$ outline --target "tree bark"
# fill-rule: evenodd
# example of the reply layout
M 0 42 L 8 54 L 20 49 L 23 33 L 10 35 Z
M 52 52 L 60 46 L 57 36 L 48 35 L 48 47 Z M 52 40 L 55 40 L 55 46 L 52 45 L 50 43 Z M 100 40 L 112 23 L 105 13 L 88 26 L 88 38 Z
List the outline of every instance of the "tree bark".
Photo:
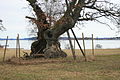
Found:
M 53 57 L 51 58 L 61 57 L 65 57 L 68 55 L 66 53 L 62 51 L 60 47 L 60 43 L 58 41 L 59 36 L 68 30 L 73 27 L 74 23 L 73 19 L 71 18 L 73 17 L 68 16 L 64 16 L 55 24 L 53 29 L 49 29 L 45 31 L 44 37 L 47 43 L 46 48 L 44 51 L 45 57 L 48 58 L 49 56 L 49 58 Z
M 34 56 L 34 54 L 44 54 L 44 57 L 47 58 L 51 58 L 66 57 L 67 55 L 66 53 L 61 50 L 59 41 L 58 40 L 59 36 L 61 35 L 70 29 L 73 28 L 76 22 L 80 15 L 81 14 L 79 14 L 82 9 L 83 3 L 81 3 L 84 1 L 81 0 L 79 0 L 77 6 L 76 8 L 75 6 L 74 12 L 70 12 L 73 10 L 68 11 L 70 10 L 66 10 L 66 11 L 63 16 L 64 17 L 62 17 L 54 24 L 55 25 L 51 27 L 53 28 L 49 28 L 52 26 L 48 26 L 48 27 L 44 29 L 44 26 L 38 23 L 47 24 L 45 23 L 49 24 L 46 19 L 46 17 L 44 13 L 40 7 L 35 3 L 38 1 L 34 0 L 27 0 L 30 4 L 33 9 L 33 10 L 35 13 L 37 18 L 36 19 L 30 18 L 34 21 L 38 28 L 38 36 L 37 41 L 33 42 L 31 46 L 31 56 Z M 70 7 L 74 6 L 75 5 L 75 1 L 72 6 Z M 68 8 L 70 9 L 72 8 L 69 8 L 69 5 Z M 82 2 L 81 2 L 79 1 L 83 1 Z M 70 14 L 73 13 L 72 15 Z
M 64 16 L 55 24 L 53 29 L 47 29 L 44 31 L 42 32 L 44 33 L 39 32 L 38 35 L 38 41 L 33 42 L 32 46 L 31 47 L 31 55 L 38 54 L 44 54 L 44 57 L 47 58 L 53 58 L 62 57 L 66 57 L 67 55 L 66 53 L 62 51 L 60 47 L 60 43 L 58 41 L 59 36 L 68 30 L 73 27 L 74 23 L 73 19 L 71 18 L 73 17 L 68 16 Z M 42 38 L 39 38 L 39 35 L 42 35 Z

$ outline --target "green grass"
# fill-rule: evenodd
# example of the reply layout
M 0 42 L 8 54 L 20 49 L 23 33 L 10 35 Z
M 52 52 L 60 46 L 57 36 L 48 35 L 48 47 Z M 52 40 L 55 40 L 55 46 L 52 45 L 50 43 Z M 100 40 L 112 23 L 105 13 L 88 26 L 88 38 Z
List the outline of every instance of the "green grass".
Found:
M 0 63 L 0 80 L 120 80 L 120 55 L 116 54 L 118 55 L 108 55 L 96 56 L 96 60 L 94 61 L 90 61 L 86 62 L 82 61 L 83 57 L 76 61 L 60 63 L 48 63 L 33 65 L 18 65 L 8 64 Z M 68 57 L 67 60 L 71 60 L 72 57 Z

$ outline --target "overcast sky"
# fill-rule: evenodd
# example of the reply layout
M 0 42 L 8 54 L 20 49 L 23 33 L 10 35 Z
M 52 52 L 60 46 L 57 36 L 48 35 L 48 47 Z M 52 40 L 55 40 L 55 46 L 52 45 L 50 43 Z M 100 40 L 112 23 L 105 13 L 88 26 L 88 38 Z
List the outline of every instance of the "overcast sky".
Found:
M 3 23 L 4 27 L 8 30 L 1 32 L 0 30 L 0 38 L 3 37 L 1 38 L 8 36 L 12 38 L 15 38 L 19 32 L 20 36 L 21 37 L 29 37 L 29 34 L 27 29 L 29 26 L 29 24 L 26 18 L 25 17 L 26 15 L 30 15 L 30 12 L 28 8 L 28 3 L 24 0 L 0 0 L 0 19 L 4 20 L 3 21 Z M 93 22 L 88 22 L 90 23 L 85 23 L 85 27 L 83 27 L 79 30 L 77 27 L 75 30 L 77 36 L 80 37 L 82 32 L 85 34 L 85 37 L 91 36 L 91 34 L 94 34 L 95 37 L 112 37 L 116 36 L 116 27 L 115 26 L 111 24 L 111 27 L 115 30 L 111 30 L 109 27 L 102 24 L 97 23 Z M 114 0 L 112 1 L 117 1 L 117 3 L 120 3 L 120 0 Z M 119 33 L 117 36 L 120 36 Z

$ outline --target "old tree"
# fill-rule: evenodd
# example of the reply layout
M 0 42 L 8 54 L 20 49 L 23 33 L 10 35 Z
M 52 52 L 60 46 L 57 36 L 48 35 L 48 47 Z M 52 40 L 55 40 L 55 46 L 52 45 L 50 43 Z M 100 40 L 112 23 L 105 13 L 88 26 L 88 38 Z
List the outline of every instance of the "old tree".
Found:
M 37 41 L 33 42 L 31 46 L 31 54 L 29 55 L 33 56 L 35 54 L 44 54 L 44 57 L 47 58 L 65 57 L 68 55 L 60 49 L 60 44 L 58 41 L 58 39 L 60 36 L 61 35 L 70 29 L 74 27 L 75 27 L 76 23 L 78 23 L 82 21 L 97 21 L 101 22 L 102 23 L 104 22 L 98 20 L 100 19 L 98 18 L 105 18 L 112 21 L 114 23 L 118 23 L 119 18 L 120 14 L 120 12 L 119 5 L 115 4 L 114 4 L 108 0 L 26 0 L 32 8 L 34 12 L 35 16 L 35 17 L 26 16 L 26 18 L 30 19 L 35 25 L 36 23 L 37 29 Z M 47 5 L 41 5 L 46 3 L 49 8 L 49 11 L 45 11 L 48 9 L 46 6 Z M 59 6 L 57 6 L 55 4 L 56 2 Z M 50 7 L 54 7 L 55 8 L 50 8 Z M 50 4 L 52 6 L 49 6 Z M 56 17 L 56 18 L 54 17 L 55 15 Z M 61 8 L 63 9 L 58 9 Z

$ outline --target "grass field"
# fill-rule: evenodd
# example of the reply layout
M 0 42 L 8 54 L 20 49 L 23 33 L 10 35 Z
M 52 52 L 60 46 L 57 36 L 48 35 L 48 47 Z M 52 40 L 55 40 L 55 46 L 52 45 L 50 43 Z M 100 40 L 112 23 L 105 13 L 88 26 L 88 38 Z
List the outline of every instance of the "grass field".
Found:
M 80 55 L 79 54 L 79 50 L 76 50 L 77 59 L 75 62 L 73 59 L 70 51 L 68 50 L 63 50 L 68 53 L 68 57 L 64 60 L 68 60 L 68 62 L 67 61 L 65 62 L 47 63 L 33 64 L 23 64 L 25 65 L 11 64 L 3 63 L 2 60 L 3 53 L 3 49 L 0 49 L 0 80 L 120 80 L 120 49 L 101 49 L 95 50 L 95 61 L 91 61 L 92 54 L 90 49 L 86 51 L 87 55 L 87 57 L 91 60 L 86 62 L 85 62 L 83 57 Z M 13 49 L 8 49 L 7 52 L 6 57 L 7 55 L 6 60 L 12 57 L 13 56 L 15 56 L 15 50 Z M 69 61 L 70 59 L 71 61 L 70 63 Z M 23 50 L 24 51 L 23 49 L 21 52 L 21 54 Z M 29 52 L 28 50 L 27 52 Z

